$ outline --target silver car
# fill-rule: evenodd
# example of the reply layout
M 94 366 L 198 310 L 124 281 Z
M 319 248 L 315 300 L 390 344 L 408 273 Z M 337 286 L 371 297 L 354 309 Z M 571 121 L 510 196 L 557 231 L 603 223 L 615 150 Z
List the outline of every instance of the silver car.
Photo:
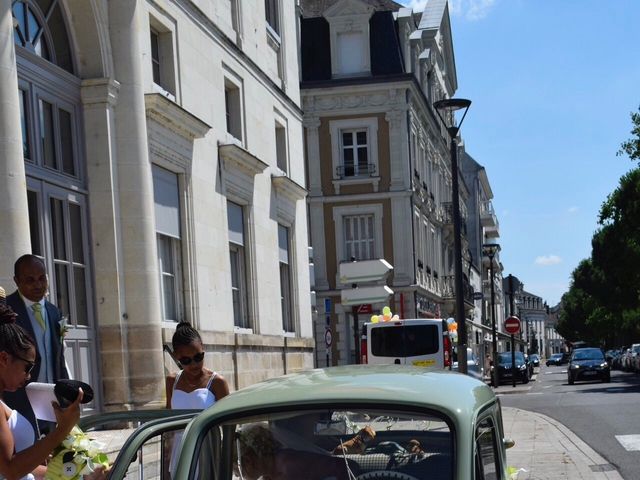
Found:
M 472 377 L 482 381 L 483 379 L 484 370 L 477 357 L 471 348 L 467 347 L 467 374 Z M 452 369 L 456 371 L 458 370 L 458 361 L 454 361 Z M 457 354 L 455 354 L 455 348 L 454 350 L 455 359 L 457 358 Z

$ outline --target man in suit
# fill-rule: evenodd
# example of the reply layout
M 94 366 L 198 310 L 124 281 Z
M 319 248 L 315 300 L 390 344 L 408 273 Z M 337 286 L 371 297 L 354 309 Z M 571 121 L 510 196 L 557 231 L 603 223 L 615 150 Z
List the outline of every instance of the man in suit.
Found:
M 11 307 L 18 316 L 17 323 L 22 327 L 33 337 L 37 344 L 36 363 L 31 373 L 31 381 L 47 383 L 54 383 L 58 380 L 70 378 L 64 357 L 64 347 L 61 334 L 61 314 L 57 307 L 45 299 L 48 289 L 48 279 L 44 262 L 35 255 L 22 255 L 14 264 L 14 280 L 18 289 L 6 298 L 6 304 Z M 17 410 L 29 420 L 38 432 L 38 423 L 41 430 L 48 430 L 46 423 L 37 422 L 23 387 L 15 392 L 5 392 L 3 400 L 10 407 Z

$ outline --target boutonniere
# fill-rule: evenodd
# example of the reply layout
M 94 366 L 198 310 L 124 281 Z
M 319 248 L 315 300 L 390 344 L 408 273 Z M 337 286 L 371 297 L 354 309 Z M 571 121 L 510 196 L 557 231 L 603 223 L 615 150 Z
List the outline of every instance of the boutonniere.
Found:
M 60 341 L 60 343 L 63 343 L 66 336 L 69 331 L 70 328 L 68 324 L 68 317 L 63 315 L 59 321 Z

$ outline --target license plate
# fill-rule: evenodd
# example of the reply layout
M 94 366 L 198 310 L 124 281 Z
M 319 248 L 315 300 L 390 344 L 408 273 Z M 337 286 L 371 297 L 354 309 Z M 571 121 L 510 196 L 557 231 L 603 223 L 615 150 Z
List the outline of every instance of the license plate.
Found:
M 592 376 L 597 374 L 597 372 L 595 371 L 587 371 L 583 373 L 583 375 L 588 376 Z

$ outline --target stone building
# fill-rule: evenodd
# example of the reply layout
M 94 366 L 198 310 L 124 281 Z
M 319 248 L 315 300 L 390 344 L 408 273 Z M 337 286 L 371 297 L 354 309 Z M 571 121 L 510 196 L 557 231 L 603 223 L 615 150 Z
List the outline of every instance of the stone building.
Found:
M 303 0 L 301 26 L 302 90 L 308 171 L 310 237 L 314 252 L 316 290 L 319 306 L 329 299 L 329 321 L 333 340 L 330 351 L 331 364 L 355 363 L 361 325 L 373 314 L 379 313 L 386 303 L 402 318 L 453 316 L 453 234 L 451 170 L 448 132 L 432 106 L 435 101 L 453 97 L 458 88 L 447 0 L 429 0 L 424 12 L 416 13 L 390 0 Z M 387 301 L 374 302 L 361 306 L 357 312 L 340 304 L 341 290 L 352 286 L 341 283 L 338 274 L 340 263 L 352 260 L 384 259 L 395 267 L 387 282 L 395 294 Z M 474 304 L 468 275 L 464 277 L 466 315 L 473 316 Z M 467 218 L 466 205 L 467 191 L 462 185 L 460 190 L 462 217 Z M 324 341 L 317 343 L 318 358 L 324 359 L 327 352 Z M 318 322 L 316 329 L 317 338 L 323 339 L 325 322 Z M 465 272 L 470 261 L 465 253 Z M 463 238 L 464 251 L 468 240 Z
M 298 11 L 295 1 L 242 2 L 238 0 L 0 0 L 0 204 L 0 283 L 11 291 L 14 259 L 29 251 L 44 258 L 49 271 L 51 299 L 68 315 L 72 328 L 66 339 L 68 361 L 75 376 L 94 385 L 98 393 L 93 409 L 135 407 L 163 402 L 165 371 L 176 368 L 163 350 L 179 320 L 189 320 L 202 331 L 208 352 L 207 365 L 225 374 L 233 388 L 313 364 L 302 124 L 298 64 Z

